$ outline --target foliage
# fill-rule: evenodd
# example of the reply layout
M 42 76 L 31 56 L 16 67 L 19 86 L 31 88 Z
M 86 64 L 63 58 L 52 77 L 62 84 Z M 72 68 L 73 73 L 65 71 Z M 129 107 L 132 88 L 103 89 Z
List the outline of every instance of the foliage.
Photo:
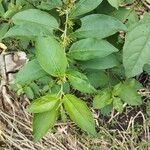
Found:
M 19 41 L 20 45 L 25 41 L 27 46 L 20 47 L 31 55 L 30 60 L 18 73 L 16 77 L 16 85 L 18 89 L 17 93 L 21 94 L 25 92 L 31 100 L 30 106 L 26 110 L 34 114 L 33 123 L 33 130 L 34 140 L 37 141 L 44 136 L 46 132 L 54 126 L 57 119 L 63 119 L 66 114 L 84 131 L 93 136 L 96 136 L 96 132 L 94 119 L 90 110 L 86 103 L 78 97 L 78 95 L 71 91 L 79 91 L 85 95 L 85 99 L 89 96 L 94 97 L 93 106 L 96 109 L 101 109 L 102 114 L 108 115 L 113 108 L 120 113 L 123 112 L 125 103 L 133 106 L 142 104 L 141 97 L 137 92 L 141 86 L 133 77 L 141 73 L 146 64 L 150 64 L 150 55 L 149 51 L 150 43 L 150 29 L 149 12 L 145 15 L 143 20 L 139 21 L 134 9 L 119 8 L 121 3 L 131 3 L 134 1 L 113 0 L 109 0 L 106 6 L 106 1 L 98 0 L 80 0 L 76 1 L 72 0 L 46 0 L 32 1 L 20 0 L 16 0 L 16 2 L 8 3 L 1 0 L 0 7 L 0 14 L 2 22 L 0 29 L 0 39 L 13 38 Z M 125 42 L 123 35 L 125 35 Z M 148 71 L 149 66 L 146 67 Z M 104 6 L 106 7 L 104 11 Z M 107 9 L 107 7 L 112 9 Z

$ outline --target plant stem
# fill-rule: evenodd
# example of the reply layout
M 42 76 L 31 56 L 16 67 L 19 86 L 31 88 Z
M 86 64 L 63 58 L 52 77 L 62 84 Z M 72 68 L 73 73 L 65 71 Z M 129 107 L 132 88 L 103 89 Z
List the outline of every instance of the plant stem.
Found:
M 64 31 L 62 35 L 62 38 L 63 42 L 62 40 L 64 51 L 66 50 L 67 42 L 67 34 L 68 26 L 69 14 L 69 10 L 67 8 L 65 11 L 66 16 L 65 25 Z
M 61 87 L 59 93 L 58 91 L 58 96 L 61 100 L 63 95 L 64 95 L 63 88 L 63 83 L 61 83 Z

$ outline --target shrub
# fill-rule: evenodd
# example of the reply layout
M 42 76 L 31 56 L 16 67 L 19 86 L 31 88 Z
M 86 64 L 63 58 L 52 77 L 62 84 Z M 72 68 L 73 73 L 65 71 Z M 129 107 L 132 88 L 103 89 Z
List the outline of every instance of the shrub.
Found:
M 110 0 L 106 1 L 98 0 L 62 0 L 33 1 L 28 2 L 23 0 L 17 0 L 15 4 L 9 2 L 9 6 L 3 2 L 1 4 L 1 16 L 4 20 L 1 26 L 1 39 L 8 38 L 15 38 L 21 43 L 25 45 L 25 49 L 33 49 L 33 54 L 32 58 L 18 73 L 16 77 L 16 86 L 20 89 L 18 93 L 25 92 L 32 100 L 31 104 L 27 107 L 27 111 L 33 113 L 33 130 L 34 140 L 37 141 L 44 136 L 46 132 L 54 126 L 58 118 L 66 121 L 66 112 L 71 119 L 84 131 L 93 136 L 96 136 L 95 123 L 91 112 L 85 101 L 80 99 L 76 91 L 80 91 L 84 95 L 84 99 L 93 98 L 93 108 L 101 110 L 102 115 L 108 115 L 114 109 L 119 112 L 123 112 L 124 107 L 124 103 L 134 106 L 142 104 L 141 96 L 136 92 L 142 85 L 132 77 L 144 72 L 145 64 L 149 69 L 150 57 L 149 45 L 150 41 L 150 18 L 149 13 L 146 13 L 143 19 L 139 21 L 136 13 L 133 8 L 128 9 L 124 8 L 119 8 L 119 3 L 132 3 L 133 0 L 123 2 L 118 0 L 114 1 Z M 43 92 L 39 93 L 42 84 L 45 84 L 42 88 Z

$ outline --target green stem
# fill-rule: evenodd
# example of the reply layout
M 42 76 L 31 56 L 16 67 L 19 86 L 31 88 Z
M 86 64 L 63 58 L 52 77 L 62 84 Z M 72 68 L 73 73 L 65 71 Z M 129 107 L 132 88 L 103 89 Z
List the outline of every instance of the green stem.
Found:
M 69 10 L 67 8 L 65 11 L 66 16 L 65 25 L 64 31 L 62 35 L 63 44 L 64 52 L 66 50 L 67 42 L 67 34 L 68 26 L 69 14 Z
M 67 34 L 68 28 L 69 14 L 70 9 L 68 7 L 65 11 L 66 18 L 65 21 L 64 25 L 65 24 L 64 30 L 62 36 L 61 35 L 64 50 L 64 53 L 66 51 L 67 43 Z M 65 83 L 64 79 L 63 82 L 61 84 L 61 88 L 58 94 L 59 94 L 59 97 L 61 100 L 64 94 L 63 87 L 63 83 Z
M 59 99 L 62 99 L 63 94 L 64 96 L 63 87 L 63 82 L 61 85 L 60 92 L 59 90 L 58 95 Z

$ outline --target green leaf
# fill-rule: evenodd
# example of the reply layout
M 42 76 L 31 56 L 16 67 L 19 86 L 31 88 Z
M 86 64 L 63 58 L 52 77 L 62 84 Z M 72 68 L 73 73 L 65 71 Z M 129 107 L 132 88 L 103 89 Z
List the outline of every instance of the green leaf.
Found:
M 1 41 L 4 35 L 5 35 L 9 28 L 9 24 L 7 23 L 2 23 L 0 26 L 0 41 Z
M 37 8 L 45 10 L 50 10 L 57 7 L 61 7 L 62 5 L 62 1 L 60 0 L 48 0 L 44 1 L 41 1 L 40 5 L 37 6 Z
M 122 100 L 128 104 L 134 106 L 143 104 L 142 103 L 141 96 L 139 95 L 137 91 L 137 86 L 135 81 L 134 83 L 131 79 L 131 82 L 130 80 L 125 82 L 121 85 L 121 89 L 123 89 L 118 91 L 120 91 L 119 96 Z
M 71 47 L 69 53 L 71 57 L 77 60 L 81 60 L 83 61 L 97 58 L 101 58 L 107 56 L 112 53 L 118 51 L 118 49 L 117 49 L 112 45 L 108 42 L 104 40 L 98 39 L 86 38 L 88 39 L 83 39 L 74 43 Z
M 48 36 L 46 37 L 38 37 L 35 44 L 36 50 L 36 55 L 37 59 L 44 70 L 48 73 L 53 76 L 64 76 L 68 63 L 67 64 L 67 59 L 65 53 L 63 49 L 60 45 L 58 41 L 52 37 Z
M 41 78 L 38 80 L 38 84 L 43 86 L 49 84 L 51 86 L 53 86 L 54 82 L 53 78 L 47 74 L 48 75 Z
M 141 84 L 138 80 L 137 80 L 133 78 L 134 79 L 129 79 L 124 82 L 128 84 L 129 84 L 130 87 L 132 87 L 137 91 L 143 88 L 142 82 Z
M 26 23 L 24 24 L 29 23 L 34 23 L 38 26 L 43 26 L 41 27 L 48 29 L 46 30 L 52 31 L 53 29 L 57 29 L 59 25 L 57 21 L 54 17 L 47 13 L 43 11 L 36 9 L 29 9 L 18 13 L 12 17 L 13 22 L 17 25 L 20 25 Z
M 51 94 L 58 94 L 61 89 L 61 87 L 59 85 L 55 84 L 51 89 Z
M 4 8 L 2 4 L 2 2 L 0 2 L 0 16 L 2 17 L 5 12 Z
M 67 94 L 71 92 L 70 86 L 69 82 L 65 82 L 63 85 L 64 94 L 65 93 Z
M 113 87 L 112 95 L 115 97 L 119 96 L 119 95 L 122 90 L 122 83 L 121 82 L 117 84 Z
M 123 65 L 121 63 L 121 65 L 111 69 L 112 76 L 113 75 L 118 76 L 118 77 L 126 79 L 125 78 L 125 71 Z M 120 54 L 121 60 L 122 58 Z
M 150 65 L 149 64 L 145 64 L 147 65 L 144 65 L 144 71 L 146 71 L 149 75 L 150 73 Z
M 93 0 L 95 1 L 91 0 L 79 0 L 79 2 L 77 2 L 71 11 L 70 16 L 72 18 L 76 18 L 74 17 L 80 16 L 91 11 L 97 7 L 102 1 L 103 0 Z
M 143 88 L 142 84 L 136 80 L 134 79 L 129 79 L 131 80 L 126 80 L 122 83 L 123 82 L 120 82 L 113 87 L 113 89 L 112 93 L 114 97 L 118 97 L 121 92 L 122 90 L 123 92 L 123 85 L 127 85 L 131 88 L 134 89 L 134 92 L 135 90 L 137 94 L 137 91 Z
M 46 35 L 50 34 L 49 35 L 51 34 L 49 30 L 46 29 L 41 26 L 37 26 L 36 24 L 30 23 L 24 23 L 26 24 L 18 25 L 17 25 L 9 29 L 7 33 L 5 34 L 3 38 L 12 37 L 16 37 L 21 38 L 28 39 L 32 40 L 31 39 L 35 40 L 36 37 L 40 35 Z
M 17 73 L 15 82 L 18 84 L 22 85 L 23 86 L 30 83 L 34 80 L 36 80 L 42 77 L 47 75 L 47 74 L 41 67 L 36 59 L 35 59 L 31 61 L 26 64 L 25 65 L 22 69 L 21 67 L 21 70 Z
M 104 71 L 94 70 L 88 70 L 87 73 L 87 77 L 89 80 L 91 84 L 92 85 L 96 88 L 107 86 L 109 82 L 109 78 L 108 77 Z
M 140 21 L 140 23 L 150 23 L 150 12 L 144 12 L 143 20 L 142 18 Z
M 16 0 L 16 4 L 22 6 L 26 4 L 27 3 L 29 3 L 25 1 L 27 0 Z
M 85 68 L 90 69 L 94 69 L 101 70 L 105 69 L 112 68 L 119 65 L 119 63 L 116 57 L 116 56 L 111 54 L 111 55 L 108 56 L 103 58 L 93 59 L 88 61 L 82 62 L 77 62 L 83 67 L 81 68 L 87 69 Z
M 111 103 L 110 105 L 108 105 L 102 108 L 101 110 L 101 114 L 104 116 L 108 116 L 109 115 L 110 117 L 110 113 L 113 111 L 113 107 Z
M 95 124 L 92 114 L 86 104 L 86 103 L 81 100 L 73 95 L 69 94 L 67 94 L 66 96 L 65 94 L 63 101 L 65 108 L 65 109 L 68 113 L 70 117 L 72 120 L 73 121 L 83 130 L 90 134 L 95 136 L 96 135 Z
M 58 106 L 59 100 L 57 97 L 57 95 L 52 95 L 48 94 L 48 95 L 41 97 L 32 101 L 32 103 L 27 107 L 27 111 L 33 113 L 40 113 L 52 110 L 57 104 Z
M 144 65 L 149 63 L 150 61 L 150 27 L 149 29 L 150 23 L 146 22 L 145 23 L 143 22 L 144 23 L 139 23 L 135 26 L 132 29 L 126 36 L 125 40 L 125 44 L 123 50 L 123 62 L 125 69 L 126 75 L 129 79 L 129 77 L 133 77 L 137 75 L 138 75 L 143 72 L 143 69 Z
M 73 70 L 69 71 L 68 70 L 67 75 L 70 83 L 73 87 L 73 88 L 78 90 L 84 93 L 92 93 L 96 92 L 96 90 L 90 83 L 87 77 L 83 74 L 77 71 Z
M 112 6 L 116 8 L 117 10 L 121 2 L 121 0 L 107 0 L 110 4 Z
M 24 88 L 24 91 L 26 95 L 29 99 L 34 99 L 34 94 L 32 89 L 28 86 Z
M 113 100 L 113 104 L 114 110 L 115 108 L 118 112 L 122 113 L 124 108 L 123 109 L 123 104 L 120 98 L 118 97 L 114 97 Z
M 38 85 L 34 82 L 33 81 L 30 85 L 30 86 L 33 91 L 36 97 L 37 95 L 39 98 L 40 94 L 40 91 L 41 93 L 40 89 L 39 85 Z
M 109 14 L 112 16 L 118 19 L 123 22 L 125 22 L 127 27 L 129 27 L 134 24 L 138 22 L 139 20 L 139 18 L 137 17 L 139 17 L 135 10 L 133 9 L 119 8 L 119 10 L 116 10 Z
M 113 17 L 101 14 L 93 14 L 85 17 L 81 18 L 81 22 L 82 22 L 81 28 L 80 28 L 73 33 L 73 36 L 80 38 L 104 38 L 114 34 L 120 31 L 126 31 L 127 29 L 125 25 L 120 21 L 117 19 Z
M 114 12 L 112 11 L 117 10 L 109 4 L 107 0 L 103 0 L 101 4 L 98 6 L 94 12 L 96 14 L 104 14 L 109 15 L 109 13 Z
M 14 5 L 14 4 L 10 2 L 8 5 L 8 10 L 3 14 L 3 18 L 8 19 L 6 18 L 10 18 L 22 8 L 22 7 L 18 5 Z
M 48 112 L 34 114 L 33 121 L 33 130 L 34 142 L 36 142 L 40 140 L 48 131 L 49 129 L 53 128 L 54 125 L 56 121 L 58 113 L 58 109 L 57 111 L 58 106 L 56 107 L 55 107 L 50 111 L 46 111 Z
M 95 109 L 100 109 L 106 107 L 106 106 L 111 104 L 112 103 L 111 92 L 109 90 L 105 90 L 103 91 L 102 91 L 97 95 L 94 97 L 93 106 Z
M 26 0 L 15 0 L 16 5 L 22 6 L 23 9 L 35 8 L 31 2 Z

